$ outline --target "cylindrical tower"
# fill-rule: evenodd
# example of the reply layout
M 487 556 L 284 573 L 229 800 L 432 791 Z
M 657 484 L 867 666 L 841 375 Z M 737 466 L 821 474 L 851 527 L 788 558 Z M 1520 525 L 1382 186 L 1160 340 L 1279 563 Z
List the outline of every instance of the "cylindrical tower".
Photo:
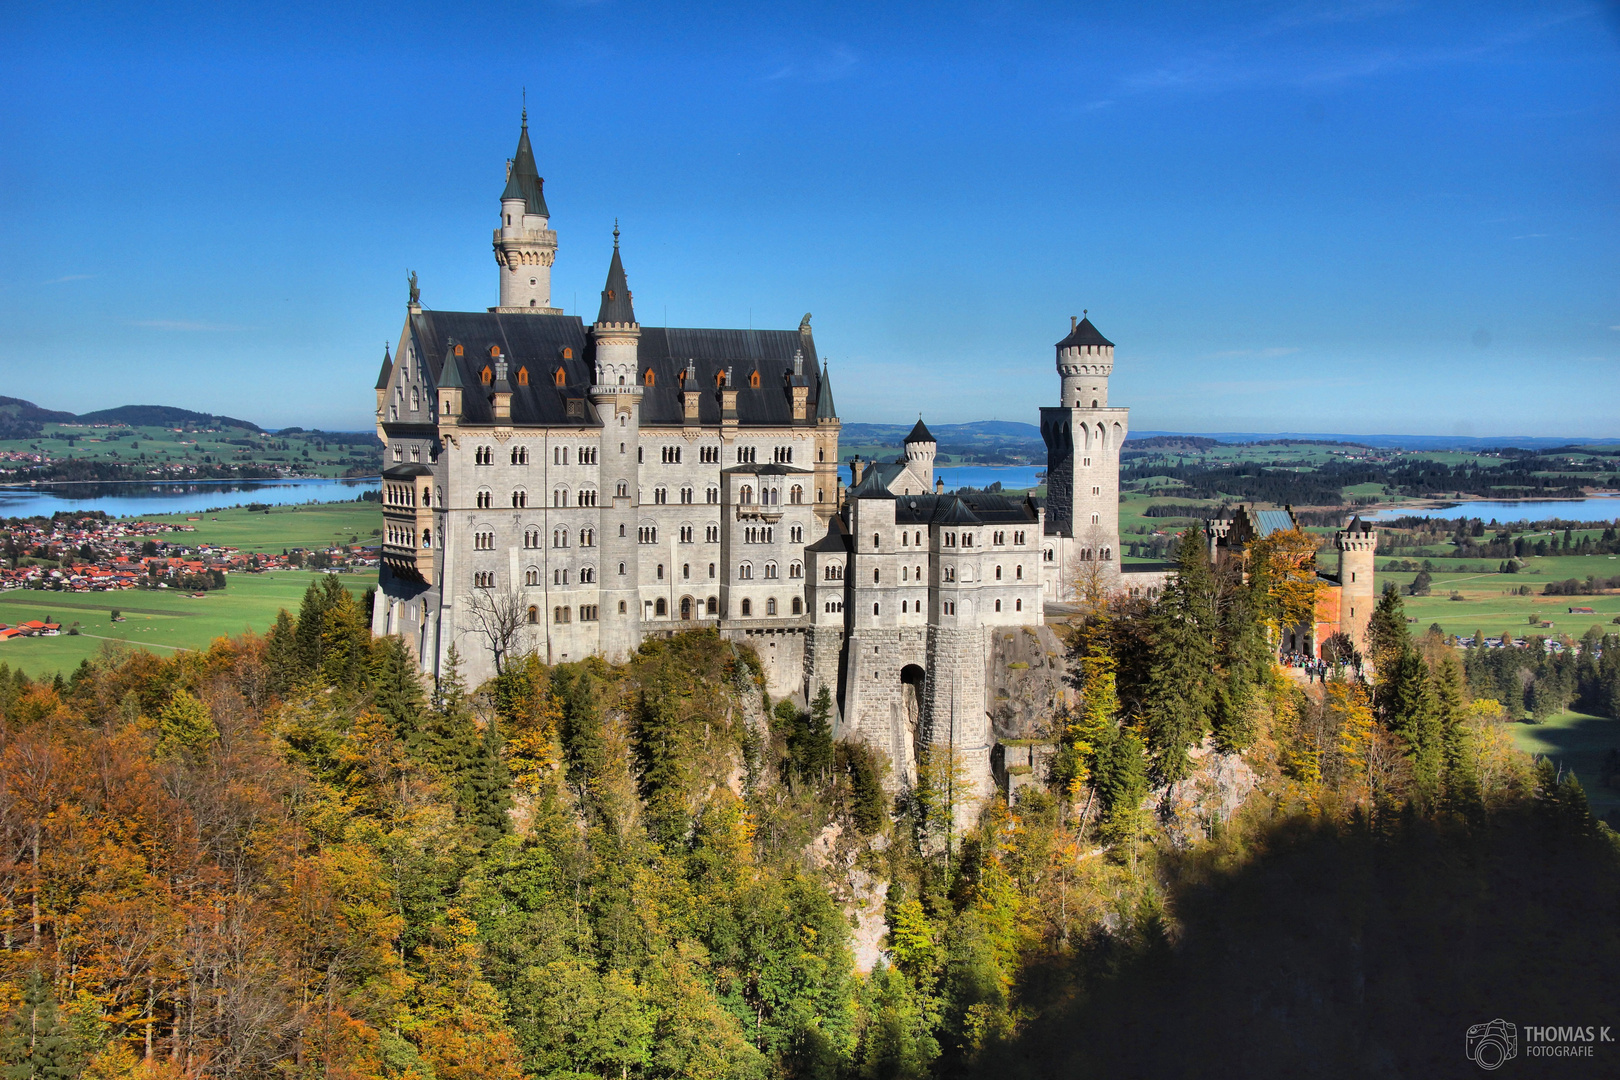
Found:
M 1078 321 L 1071 318 L 1071 334 L 1058 345 L 1057 367 L 1061 377 L 1061 406 L 1065 408 L 1107 408 L 1108 377 L 1113 367 L 1114 346 L 1094 328 L 1088 319 Z
M 639 552 L 639 410 L 643 389 L 637 376 L 640 334 L 619 253 L 617 226 L 614 249 L 597 322 L 591 327 L 596 359 L 596 380 L 589 391 L 600 422 L 599 474 L 601 495 L 600 650 L 612 663 L 625 660 L 640 645 Z
M 507 184 L 501 198 L 501 223 L 494 233 L 494 253 L 500 269 L 499 312 L 561 314 L 561 310 L 550 306 L 550 274 L 557 246 L 556 233 L 548 227 L 549 213 L 543 194 L 543 180 L 538 174 L 529 138 L 525 108 L 519 143 L 515 156 L 508 164 Z
M 937 442 L 920 418 L 903 443 L 903 451 L 906 462 L 911 466 L 913 471 L 921 475 L 923 480 L 923 493 L 929 493 L 933 489 L 935 461 L 937 454 Z
M 1335 533 L 1334 542 L 1339 554 L 1340 604 L 1340 629 L 1349 636 L 1358 650 L 1364 650 L 1370 617 L 1377 603 L 1375 584 L 1375 561 L 1377 534 L 1370 523 L 1361 521 L 1357 515 L 1345 530 Z

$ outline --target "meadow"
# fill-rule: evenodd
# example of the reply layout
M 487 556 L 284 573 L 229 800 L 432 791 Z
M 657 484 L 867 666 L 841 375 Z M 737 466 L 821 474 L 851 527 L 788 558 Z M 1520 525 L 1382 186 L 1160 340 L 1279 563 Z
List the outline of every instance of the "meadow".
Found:
M 1609 753 L 1620 748 L 1620 720 L 1567 711 L 1540 724 L 1514 723 L 1508 725 L 1516 746 L 1526 753 L 1546 757 L 1562 770 L 1573 771 L 1585 791 L 1594 815 L 1600 819 L 1620 811 L 1620 790 L 1600 782 L 1603 763 Z M 1620 819 L 1609 819 L 1613 825 Z
M 277 553 L 294 548 L 323 549 L 329 546 L 371 542 L 380 535 L 381 515 L 380 503 L 359 501 L 271 507 L 262 511 L 234 508 L 195 514 L 143 515 L 140 520 L 193 526 L 195 533 L 175 536 L 173 541 L 187 545 L 212 544 L 234 547 L 244 552 Z
M 256 432 L 243 428 L 180 430 L 156 425 L 127 425 L 93 426 L 78 424 L 46 423 L 39 437 L 0 439 L 0 451 L 47 454 L 53 461 L 71 460 L 128 465 L 258 465 L 307 476 L 338 477 L 362 471 L 373 475 L 380 467 L 381 453 L 374 441 L 354 441 L 365 437 L 350 433 L 325 433 L 316 431 Z
M 64 632 L 58 637 L 17 638 L 0 644 L 0 662 L 36 678 L 69 673 L 83 661 L 108 650 L 134 646 L 167 656 L 180 649 L 202 649 L 219 636 L 235 636 L 249 630 L 263 634 L 283 607 L 296 614 L 305 591 L 321 574 L 303 571 L 280 571 L 258 574 L 232 573 L 227 588 L 195 598 L 179 590 L 132 590 L 110 593 L 67 593 L 27 590 L 0 591 L 0 623 L 13 624 L 36 619 L 61 622 Z M 360 595 L 378 583 L 376 570 L 337 576 L 351 592 Z M 110 613 L 117 608 L 125 621 L 113 624 Z M 79 623 L 79 635 L 69 635 L 66 631 L 73 622 Z

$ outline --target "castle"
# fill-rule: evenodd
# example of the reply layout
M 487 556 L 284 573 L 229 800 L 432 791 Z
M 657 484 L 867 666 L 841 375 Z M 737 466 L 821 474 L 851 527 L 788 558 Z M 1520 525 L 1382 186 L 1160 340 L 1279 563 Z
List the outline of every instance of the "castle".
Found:
M 551 307 L 550 272 L 558 247 L 524 116 L 491 241 L 499 272 L 499 304 L 482 312 L 438 312 L 421 306 L 414 274 L 404 327 L 376 382 L 376 417 L 384 448 L 382 569 L 372 629 L 404 637 L 425 673 L 440 675 L 455 647 L 472 684 L 493 675 L 506 657 L 536 651 L 548 664 L 596 655 L 623 661 L 649 636 L 707 627 L 757 650 L 771 695 L 814 698 L 824 686 L 837 702 L 836 736 L 864 739 L 884 749 L 905 783 L 923 746 L 953 746 L 979 794 L 987 790 L 997 735 L 989 719 L 987 673 L 995 634 L 1044 624 L 1046 605 L 1070 599 L 1079 581 L 1151 596 L 1163 582 L 1162 572 L 1121 573 L 1117 555 L 1120 450 L 1128 433 L 1128 409 L 1107 402 L 1114 346 L 1085 318 L 1055 345 L 1061 404 L 1040 410 L 1048 456 L 1048 498 L 947 494 L 933 472 L 938 442 L 919 419 L 896 462 L 852 463 L 847 488 L 839 471 L 839 423 L 828 369 L 818 356 L 808 314 L 795 330 L 657 328 L 639 324 L 616 230 L 595 322 Z

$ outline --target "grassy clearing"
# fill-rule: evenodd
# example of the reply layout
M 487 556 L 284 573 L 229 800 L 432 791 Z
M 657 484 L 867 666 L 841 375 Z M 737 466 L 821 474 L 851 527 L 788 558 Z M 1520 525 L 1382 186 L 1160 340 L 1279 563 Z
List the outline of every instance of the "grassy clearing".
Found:
M 320 575 L 300 570 L 259 574 L 232 574 L 227 588 L 195 599 L 177 590 L 134 590 L 120 593 L 80 594 L 16 590 L 0 593 L 0 622 L 11 624 L 50 617 L 66 626 L 78 620 L 81 634 L 51 638 L 19 638 L 0 644 L 0 661 L 35 678 L 70 672 L 83 660 L 122 643 L 167 655 L 176 649 L 205 648 L 215 637 L 239 635 L 247 630 L 264 633 L 282 607 L 296 612 L 304 591 Z M 338 576 L 357 596 L 377 583 L 375 571 Z M 112 608 L 121 610 L 126 621 L 111 623 Z
M 193 525 L 195 534 L 184 534 L 174 539 L 187 545 L 207 543 L 231 546 L 246 552 L 278 552 L 295 547 L 309 549 L 324 548 L 332 544 L 371 543 L 381 532 L 381 506 L 375 502 L 346 502 L 273 507 L 266 511 L 227 509 L 205 514 L 144 515 L 141 520 Z
M 1545 756 L 1562 768 L 1573 770 L 1581 782 L 1595 815 L 1601 818 L 1620 810 L 1620 791 L 1598 783 L 1602 761 L 1610 750 L 1620 749 L 1620 720 L 1570 712 L 1557 715 L 1540 724 L 1516 723 L 1509 725 L 1516 744 L 1525 753 Z
M 354 445 L 330 441 L 318 433 L 261 434 L 234 428 L 211 431 L 182 431 L 152 426 L 93 427 L 47 423 L 40 438 L 0 440 L 0 451 L 43 452 L 55 460 L 90 460 L 126 464 L 257 464 L 292 469 L 304 475 L 336 477 L 359 465 L 374 471 L 380 467 L 380 449 L 372 445 Z
M 1547 578 L 1535 579 L 1519 575 L 1436 573 L 1432 575 L 1431 595 L 1424 597 L 1402 596 L 1408 618 L 1414 618 L 1413 631 L 1420 633 L 1437 622 L 1445 633 L 1471 637 L 1477 630 L 1492 638 L 1506 632 L 1518 635 L 1533 633 L 1545 636 L 1565 633 L 1578 639 L 1593 624 L 1611 633 L 1618 629 L 1612 621 L 1620 614 L 1620 595 L 1594 596 L 1510 596 L 1507 591 L 1528 584 L 1538 593 Z M 1404 590 L 1417 575 L 1413 573 L 1378 573 L 1379 588 L 1392 581 Z M 1551 629 L 1532 626 L 1530 615 L 1554 624 Z M 1569 607 L 1592 607 L 1594 614 L 1571 614 Z M 1453 590 L 1463 596 L 1462 600 L 1448 599 Z

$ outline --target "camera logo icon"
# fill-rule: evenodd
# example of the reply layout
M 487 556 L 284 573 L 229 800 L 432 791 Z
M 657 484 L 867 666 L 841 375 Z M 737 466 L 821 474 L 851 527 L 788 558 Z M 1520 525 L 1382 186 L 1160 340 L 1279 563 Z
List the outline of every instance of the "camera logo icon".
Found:
M 1486 1023 L 1474 1025 L 1468 1029 L 1466 1039 L 1466 1056 L 1483 1070 L 1491 1071 L 1517 1056 L 1517 1026 L 1499 1018 Z

